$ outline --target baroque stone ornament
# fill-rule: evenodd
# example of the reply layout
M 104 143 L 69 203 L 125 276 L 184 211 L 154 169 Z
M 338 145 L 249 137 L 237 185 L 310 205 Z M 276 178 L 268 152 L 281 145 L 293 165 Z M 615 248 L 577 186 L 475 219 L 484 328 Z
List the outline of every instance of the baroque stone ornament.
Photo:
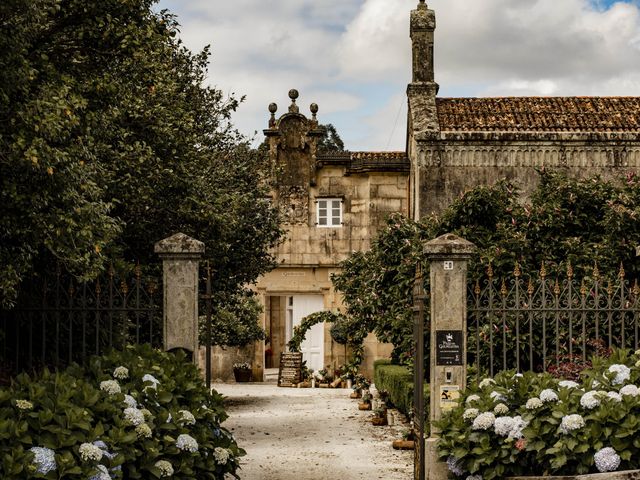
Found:
M 279 193 L 279 207 L 285 224 L 293 224 L 302 225 L 308 223 L 309 215 L 309 210 L 308 193 L 305 187 L 299 186 L 290 186 L 288 187 L 281 187 Z

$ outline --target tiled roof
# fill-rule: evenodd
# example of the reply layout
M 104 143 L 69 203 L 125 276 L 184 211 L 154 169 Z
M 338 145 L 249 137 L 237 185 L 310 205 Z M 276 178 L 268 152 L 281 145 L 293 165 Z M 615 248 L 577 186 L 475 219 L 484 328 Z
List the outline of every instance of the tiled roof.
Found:
M 395 171 L 404 172 L 409 170 L 409 161 L 405 152 L 391 151 L 369 152 L 363 151 L 361 152 L 337 151 L 335 152 L 324 152 L 317 155 L 317 161 L 323 165 L 346 165 L 348 173 L 359 173 L 381 171 Z
M 498 131 L 510 132 L 515 131 L 524 132 L 528 131 L 543 132 L 640 132 L 640 97 L 504 97 L 502 98 L 437 98 L 438 117 L 441 131 L 479 132 Z

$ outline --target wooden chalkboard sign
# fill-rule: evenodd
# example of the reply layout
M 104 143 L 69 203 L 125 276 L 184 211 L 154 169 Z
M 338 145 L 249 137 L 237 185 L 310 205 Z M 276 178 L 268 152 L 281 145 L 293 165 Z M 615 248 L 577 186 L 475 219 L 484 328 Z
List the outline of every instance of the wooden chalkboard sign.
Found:
M 301 382 L 302 353 L 298 352 L 286 353 L 282 352 L 280 357 L 280 361 L 278 381 L 278 386 L 283 387 L 294 387 Z

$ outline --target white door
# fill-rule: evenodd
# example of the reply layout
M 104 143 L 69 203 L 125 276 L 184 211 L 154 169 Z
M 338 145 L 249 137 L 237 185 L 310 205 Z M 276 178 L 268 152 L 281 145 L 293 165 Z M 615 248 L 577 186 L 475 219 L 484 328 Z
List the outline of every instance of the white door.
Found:
M 287 298 L 287 338 L 291 338 L 293 327 L 300 325 L 302 319 L 312 313 L 324 310 L 324 305 L 323 296 L 319 295 L 295 295 Z M 324 323 L 314 325 L 306 334 L 305 339 L 301 345 L 301 351 L 306 362 L 307 367 L 317 371 L 324 368 Z

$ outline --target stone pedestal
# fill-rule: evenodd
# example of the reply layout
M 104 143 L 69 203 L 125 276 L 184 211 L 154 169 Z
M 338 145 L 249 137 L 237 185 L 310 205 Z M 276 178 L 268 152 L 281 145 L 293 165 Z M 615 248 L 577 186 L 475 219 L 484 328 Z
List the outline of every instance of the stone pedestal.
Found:
M 427 243 L 423 249 L 430 262 L 430 307 L 431 321 L 430 344 L 430 411 L 431 433 L 425 447 L 426 480 L 447 480 L 447 472 L 446 464 L 438 462 L 437 445 L 439 431 L 432 423 L 440 419 L 444 411 L 455 407 L 462 391 L 466 385 L 467 297 L 467 262 L 476 248 L 473 244 L 452 234 L 446 234 Z
M 163 327 L 164 349 L 168 351 L 182 349 L 189 352 L 193 361 L 197 361 L 198 341 L 198 283 L 199 261 L 204 252 L 204 244 L 182 233 L 178 233 L 157 243 L 153 249 L 163 261 Z

